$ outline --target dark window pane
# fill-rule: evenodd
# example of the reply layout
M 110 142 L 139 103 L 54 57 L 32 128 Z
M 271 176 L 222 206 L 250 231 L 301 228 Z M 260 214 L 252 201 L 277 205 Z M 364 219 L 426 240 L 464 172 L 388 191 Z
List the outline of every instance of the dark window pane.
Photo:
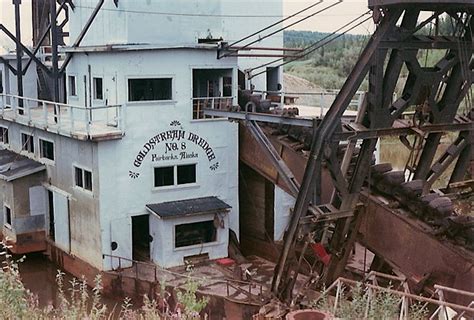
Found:
M 83 181 L 83 170 L 79 168 L 75 168 L 75 180 L 76 186 L 82 187 L 84 186 Z
M 194 245 L 212 242 L 216 241 L 217 231 L 214 225 L 214 221 L 204 221 L 202 222 L 192 223 L 188 224 L 176 225 L 175 230 L 175 246 L 176 248 Z
M 41 157 L 44 158 L 52 160 L 54 160 L 54 144 L 51 142 L 43 140 L 40 139 L 40 147 Z
M 92 191 L 92 173 L 90 171 L 84 170 L 83 169 L 84 173 L 84 188 L 88 190 Z
M 159 79 L 128 79 L 129 95 L 129 101 L 147 101 L 168 100 L 172 99 L 172 78 L 163 78 Z
M 182 184 L 195 183 L 196 181 L 196 164 L 192 164 L 190 165 L 182 165 L 177 167 L 177 183 L 178 185 Z
M 94 92 L 94 99 L 101 100 L 103 99 L 103 79 L 101 78 L 93 78 Z
M 70 76 L 68 77 L 69 81 L 69 95 L 72 96 L 76 96 L 76 77 L 74 76 Z
M 10 208 L 6 207 L 5 208 L 5 220 L 6 224 L 7 224 L 11 226 L 12 222 L 11 212 Z
M 5 143 L 3 144 L 8 144 L 9 142 L 8 132 L 8 128 L 1 127 L 0 130 L 0 142 Z
M 154 183 L 155 187 L 167 186 L 174 185 L 174 167 L 164 167 L 160 168 L 155 168 L 154 171 Z
M 34 153 L 34 141 L 33 136 L 27 134 L 23 134 L 21 135 L 22 139 L 22 149 L 31 153 Z

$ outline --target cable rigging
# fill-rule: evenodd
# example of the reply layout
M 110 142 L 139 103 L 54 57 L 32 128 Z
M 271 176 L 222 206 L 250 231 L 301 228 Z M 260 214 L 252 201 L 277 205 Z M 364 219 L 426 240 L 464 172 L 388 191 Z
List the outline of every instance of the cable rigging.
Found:
M 336 33 L 345 28 L 364 17 L 369 12 L 367 12 L 346 24 L 322 39 L 305 48 L 301 53 L 293 58 L 283 62 L 275 66 L 272 66 L 272 69 L 278 68 L 305 57 L 310 54 L 322 47 L 332 42 L 348 33 L 350 31 L 358 27 L 364 23 L 371 19 L 371 17 L 364 19 L 341 33 L 338 34 Z M 284 61 L 284 58 L 280 58 L 275 60 L 253 68 L 246 70 L 248 72 L 265 67 L 280 61 Z M 267 72 L 267 70 L 264 70 L 250 76 L 251 78 Z
M 339 1 L 328 6 L 323 8 L 323 9 L 317 11 L 306 17 L 300 19 L 284 27 L 278 29 L 264 36 L 252 41 L 249 43 L 238 49 L 241 50 L 247 48 L 252 45 L 265 39 L 289 28 L 321 13 L 325 11 L 342 3 L 342 0 L 339 0 Z M 256 35 L 261 32 L 259 31 L 238 41 L 227 47 L 233 47 L 231 46 L 236 44 L 235 43 L 239 43 L 243 41 L 245 39 L 251 38 L 251 37 Z M 228 56 L 232 53 L 239 51 L 237 50 L 233 50 L 229 53 L 227 53 L 221 56 L 221 58 L 224 57 Z M 278 23 L 274 24 L 274 25 L 264 28 L 263 31 L 265 31 L 275 25 L 280 24 Z M 322 2 L 319 2 L 313 5 L 313 6 L 317 5 Z

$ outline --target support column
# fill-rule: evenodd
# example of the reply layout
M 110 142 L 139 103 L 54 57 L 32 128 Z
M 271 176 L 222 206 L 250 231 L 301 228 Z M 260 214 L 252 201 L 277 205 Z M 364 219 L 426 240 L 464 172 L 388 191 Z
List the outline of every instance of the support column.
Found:
M 59 91 L 59 79 L 58 56 L 58 36 L 57 19 L 56 4 L 56 0 L 50 0 L 50 11 L 51 35 L 52 57 L 52 71 L 51 75 L 53 88 L 53 100 L 56 102 L 60 102 Z
M 17 96 L 23 96 L 23 75 L 21 71 L 22 69 L 22 61 L 23 51 L 21 43 L 21 21 L 20 12 L 21 0 L 12 0 L 15 8 L 15 19 L 16 41 L 15 39 L 16 45 L 16 56 L 17 64 L 16 68 L 17 72 L 16 76 L 17 78 Z M 20 108 L 23 107 L 23 100 L 19 99 L 18 102 Z M 23 114 L 23 110 L 19 110 L 19 114 Z

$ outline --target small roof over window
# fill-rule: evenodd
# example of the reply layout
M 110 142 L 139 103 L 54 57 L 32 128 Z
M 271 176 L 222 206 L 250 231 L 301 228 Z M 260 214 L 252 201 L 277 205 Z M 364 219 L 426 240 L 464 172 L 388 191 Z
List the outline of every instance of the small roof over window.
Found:
M 148 210 L 162 218 L 172 218 L 193 215 L 199 215 L 211 213 L 226 212 L 232 207 L 216 197 L 207 197 L 167 202 L 145 205 Z
M 2 149 L 4 150 L 0 150 L 0 179 L 7 181 L 11 181 L 36 173 L 45 170 L 46 166 L 38 162 L 16 153 L 8 150 Z

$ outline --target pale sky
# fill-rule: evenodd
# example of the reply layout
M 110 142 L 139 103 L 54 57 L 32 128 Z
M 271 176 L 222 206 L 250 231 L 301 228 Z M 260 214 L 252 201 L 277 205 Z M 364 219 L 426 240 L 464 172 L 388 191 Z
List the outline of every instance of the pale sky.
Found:
M 367 11 L 368 11 L 368 0 L 345 0 L 337 5 L 291 28 L 297 30 L 305 30 L 325 32 L 331 32 Z M 283 0 L 284 4 L 284 15 L 290 15 L 316 2 L 317 1 L 299 0 Z M 368 34 L 373 32 L 374 25 L 371 19 L 368 22 L 350 32 L 351 33 Z M 301 15 L 308 15 L 322 9 L 338 1 L 333 0 L 325 0 L 320 4 Z

